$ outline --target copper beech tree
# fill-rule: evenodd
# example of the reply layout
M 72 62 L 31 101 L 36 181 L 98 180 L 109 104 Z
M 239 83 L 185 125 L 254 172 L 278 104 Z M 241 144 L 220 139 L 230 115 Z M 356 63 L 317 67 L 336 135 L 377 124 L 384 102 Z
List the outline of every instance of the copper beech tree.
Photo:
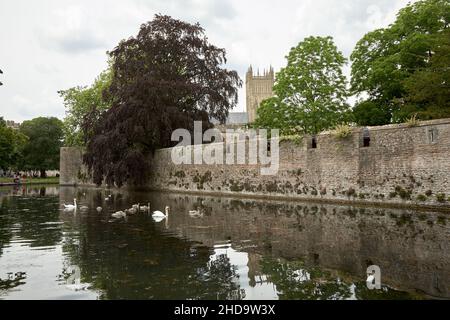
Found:
M 86 145 L 84 161 L 91 173 L 96 184 L 106 183 L 110 185 L 141 185 L 145 183 L 151 168 L 151 156 L 156 149 L 173 146 L 171 135 L 176 128 L 183 128 L 193 131 L 194 121 L 202 121 L 204 130 L 212 126 L 209 120 L 213 117 L 223 122 L 232 108 L 237 104 L 238 89 L 242 84 L 237 72 L 228 70 L 224 67 L 226 63 L 225 50 L 209 43 L 204 33 L 204 29 L 198 24 L 191 24 L 162 15 L 156 15 L 153 20 L 142 25 L 137 36 L 124 40 L 109 54 L 112 62 L 112 80 L 104 95 L 111 103 L 111 108 L 101 113 L 94 108 L 84 122 L 84 130 L 90 131 Z

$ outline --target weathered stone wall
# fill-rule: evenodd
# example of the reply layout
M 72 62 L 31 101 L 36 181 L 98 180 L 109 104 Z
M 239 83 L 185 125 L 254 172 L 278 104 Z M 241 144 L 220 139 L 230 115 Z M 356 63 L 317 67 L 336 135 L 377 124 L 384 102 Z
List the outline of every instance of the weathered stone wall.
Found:
M 93 184 L 88 174 L 86 169 L 83 165 L 82 156 L 83 158 L 83 149 L 74 147 L 64 147 L 60 149 L 60 184 L 63 185 L 93 185 Z
M 157 151 L 153 160 L 153 168 L 149 186 L 153 189 L 190 192 L 227 194 L 243 196 L 274 197 L 282 197 L 301 200 L 344 201 L 385 204 L 450 206 L 450 119 L 422 122 L 419 126 L 410 128 L 405 125 L 394 125 L 370 128 L 370 147 L 363 147 L 363 129 L 355 129 L 352 135 L 346 138 L 338 138 L 334 133 L 325 133 L 317 136 L 317 148 L 313 150 L 310 137 L 306 137 L 301 141 L 285 141 L 280 143 L 280 166 L 278 174 L 274 176 L 261 176 L 259 165 L 174 165 L 171 160 L 172 149 L 163 149 Z M 61 157 L 61 181 L 65 184 L 72 184 L 77 178 L 72 176 L 77 173 L 75 155 L 67 156 L 71 151 L 62 149 Z M 194 152 L 186 148 L 185 152 Z

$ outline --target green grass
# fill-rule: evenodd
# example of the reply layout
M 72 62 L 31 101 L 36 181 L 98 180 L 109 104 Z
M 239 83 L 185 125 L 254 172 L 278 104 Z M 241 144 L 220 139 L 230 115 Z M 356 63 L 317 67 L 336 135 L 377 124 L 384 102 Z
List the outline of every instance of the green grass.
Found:
M 59 177 L 48 177 L 46 178 L 26 178 L 25 181 L 22 181 L 23 184 L 59 184 Z M 0 183 L 13 183 L 14 178 L 8 178 L 0 177 Z

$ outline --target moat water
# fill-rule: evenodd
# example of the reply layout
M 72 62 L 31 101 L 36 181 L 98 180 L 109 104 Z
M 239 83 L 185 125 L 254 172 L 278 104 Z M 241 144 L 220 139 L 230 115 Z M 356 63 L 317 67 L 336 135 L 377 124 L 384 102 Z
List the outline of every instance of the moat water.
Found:
M 206 197 L 168 193 L 131 192 L 90 188 L 76 188 L 52 186 L 35 186 L 15 188 L 0 188 L 0 299 L 409 299 L 450 298 L 450 215 L 436 212 L 417 212 L 408 210 L 353 207 L 322 204 Z M 149 214 L 143 213 L 120 219 L 111 219 L 111 213 L 128 208 L 135 203 L 147 204 L 149 201 L 153 210 L 163 210 L 167 204 L 171 209 L 169 218 L 156 223 Z M 366 270 L 369 265 L 378 265 L 381 270 L 382 290 L 369 290 L 366 286 Z M 65 212 L 61 204 L 72 202 L 76 197 L 80 206 L 88 206 L 88 210 Z M 203 213 L 203 217 L 192 218 L 188 212 L 197 208 Z M 100 214 L 95 210 L 98 205 L 104 209 Z M 111 193 L 111 200 L 104 200 Z

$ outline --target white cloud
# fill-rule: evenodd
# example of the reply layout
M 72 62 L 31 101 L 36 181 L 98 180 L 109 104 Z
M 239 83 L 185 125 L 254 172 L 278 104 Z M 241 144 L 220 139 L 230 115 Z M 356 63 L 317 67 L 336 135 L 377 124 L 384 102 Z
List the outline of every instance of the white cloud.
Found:
M 106 66 L 106 51 L 113 49 L 120 40 L 136 34 L 141 24 L 152 19 L 155 13 L 167 14 L 189 22 L 200 22 L 211 42 L 227 49 L 228 67 L 237 70 L 243 80 L 248 66 L 252 63 L 255 68 L 267 68 L 271 63 L 277 70 L 284 65 L 288 50 L 309 35 L 332 35 L 340 49 L 348 56 L 356 43 L 365 33 L 373 29 L 385 26 L 394 21 L 396 12 L 407 4 L 408 0 L 286 0 L 278 2 L 267 0 L 134 0 L 127 1 L 87 0 L 44 0 L 38 1 L 16 0 L 1 0 L 0 5 L 0 67 L 4 72 L 0 79 L 4 84 L 0 89 L 0 115 L 12 120 L 21 121 L 42 115 L 64 116 L 64 107 L 56 91 L 78 85 L 89 85 Z M 238 110 L 243 110 L 245 103 L 245 93 L 243 88 L 240 92 L 240 102 Z

